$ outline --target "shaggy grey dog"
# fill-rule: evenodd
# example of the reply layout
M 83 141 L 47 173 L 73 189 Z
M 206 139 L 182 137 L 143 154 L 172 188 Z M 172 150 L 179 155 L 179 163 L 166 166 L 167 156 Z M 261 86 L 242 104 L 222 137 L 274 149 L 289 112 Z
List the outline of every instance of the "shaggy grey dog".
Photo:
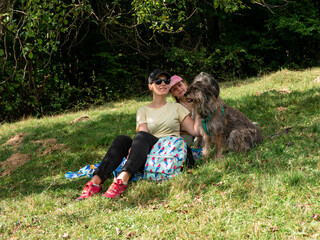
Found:
M 222 99 L 219 97 L 220 89 L 218 84 L 213 77 L 206 73 L 202 72 L 197 76 L 196 76 L 185 95 L 188 100 L 192 103 L 193 110 L 200 118 L 202 125 L 200 130 L 203 137 L 203 156 L 208 157 L 210 150 L 210 143 L 215 143 L 215 158 L 222 158 L 222 147 L 238 152 L 247 151 L 256 145 L 261 143 L 263 139 L 262 135 L 259 129 L 241 112 L 224 103 Z

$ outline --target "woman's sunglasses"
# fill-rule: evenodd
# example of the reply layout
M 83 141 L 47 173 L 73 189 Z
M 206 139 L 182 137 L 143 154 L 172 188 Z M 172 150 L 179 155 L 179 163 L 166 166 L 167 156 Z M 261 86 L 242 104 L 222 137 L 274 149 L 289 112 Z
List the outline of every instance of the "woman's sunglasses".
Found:
M 162 81 L 167 85 L 170 84 L 171 80 L 172 79 L 157 79 L 153 81 L 158 85 L 159 85 L 163 82 Z

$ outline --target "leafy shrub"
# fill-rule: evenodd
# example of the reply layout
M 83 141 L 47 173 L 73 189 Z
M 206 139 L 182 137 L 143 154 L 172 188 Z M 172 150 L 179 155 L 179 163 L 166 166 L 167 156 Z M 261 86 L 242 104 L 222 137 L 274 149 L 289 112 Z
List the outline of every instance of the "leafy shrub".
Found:
M 210 73 L 218 79 L 229 81 L 239 78 L 243 78 L 254 75 L 261 72 L 263 61 L 262 59 L 247 52 L 244 48 L 232 46 L 228 46 L 224 47 L 220 46 L 222 48 L 217 48 L 211 52 L 210 50 L 203 47 L 198 51 L 190 51 L 174 47 L 169 50 L 165 55 L 170 63 L 175 66 L 176 74 L 184 76 L 190 81 L 198 74 L 202 71 Z

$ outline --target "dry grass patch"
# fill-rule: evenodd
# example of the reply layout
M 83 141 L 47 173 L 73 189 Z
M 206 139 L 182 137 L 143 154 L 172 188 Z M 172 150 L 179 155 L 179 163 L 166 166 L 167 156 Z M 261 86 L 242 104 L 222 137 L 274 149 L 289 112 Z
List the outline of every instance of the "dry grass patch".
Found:
M 16 147 L 21 145 L 23 141 L 25 136 L 29 134 L 22 133 L 18 133 L 20 134 L 17 134 L 11 138 L 5 143 L 1 145 L 2 147 L 7 146 L 12 146 Z
M 38 149 L 38 151 L 39 151 L 37 155 L 38 157 L 53 153 L 53 152 L 61 149 L 66 145 L 62 144 L 57 144 L 57 139 L 45 139 L 43 140 L 36 140 L 31 142 L 34 143 L 39 143 L 43 146 Z
M 2 172 L 0 172 L 0 176 L 2 177 L 7 176 L 11 174 L 19 167 L 23 165 L 31 159 L 31 155 L 29 154 L 23 154 L 19 152 L 15 154 L 12 154 L 10 158 L 3 162 L 0 162 L 0 167 L 6 169 Z

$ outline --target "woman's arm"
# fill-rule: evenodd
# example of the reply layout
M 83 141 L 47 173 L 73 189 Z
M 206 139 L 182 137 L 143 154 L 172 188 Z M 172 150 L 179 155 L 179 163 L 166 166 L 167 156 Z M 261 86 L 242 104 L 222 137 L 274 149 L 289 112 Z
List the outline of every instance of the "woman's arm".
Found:
M 190 134 L 196 137 L 200 137 L 200 120 L 198 115 L 195 116 L 195 120 L 193 120 L 189 115 L 185 117 L 181 124 L 181 127 Z

